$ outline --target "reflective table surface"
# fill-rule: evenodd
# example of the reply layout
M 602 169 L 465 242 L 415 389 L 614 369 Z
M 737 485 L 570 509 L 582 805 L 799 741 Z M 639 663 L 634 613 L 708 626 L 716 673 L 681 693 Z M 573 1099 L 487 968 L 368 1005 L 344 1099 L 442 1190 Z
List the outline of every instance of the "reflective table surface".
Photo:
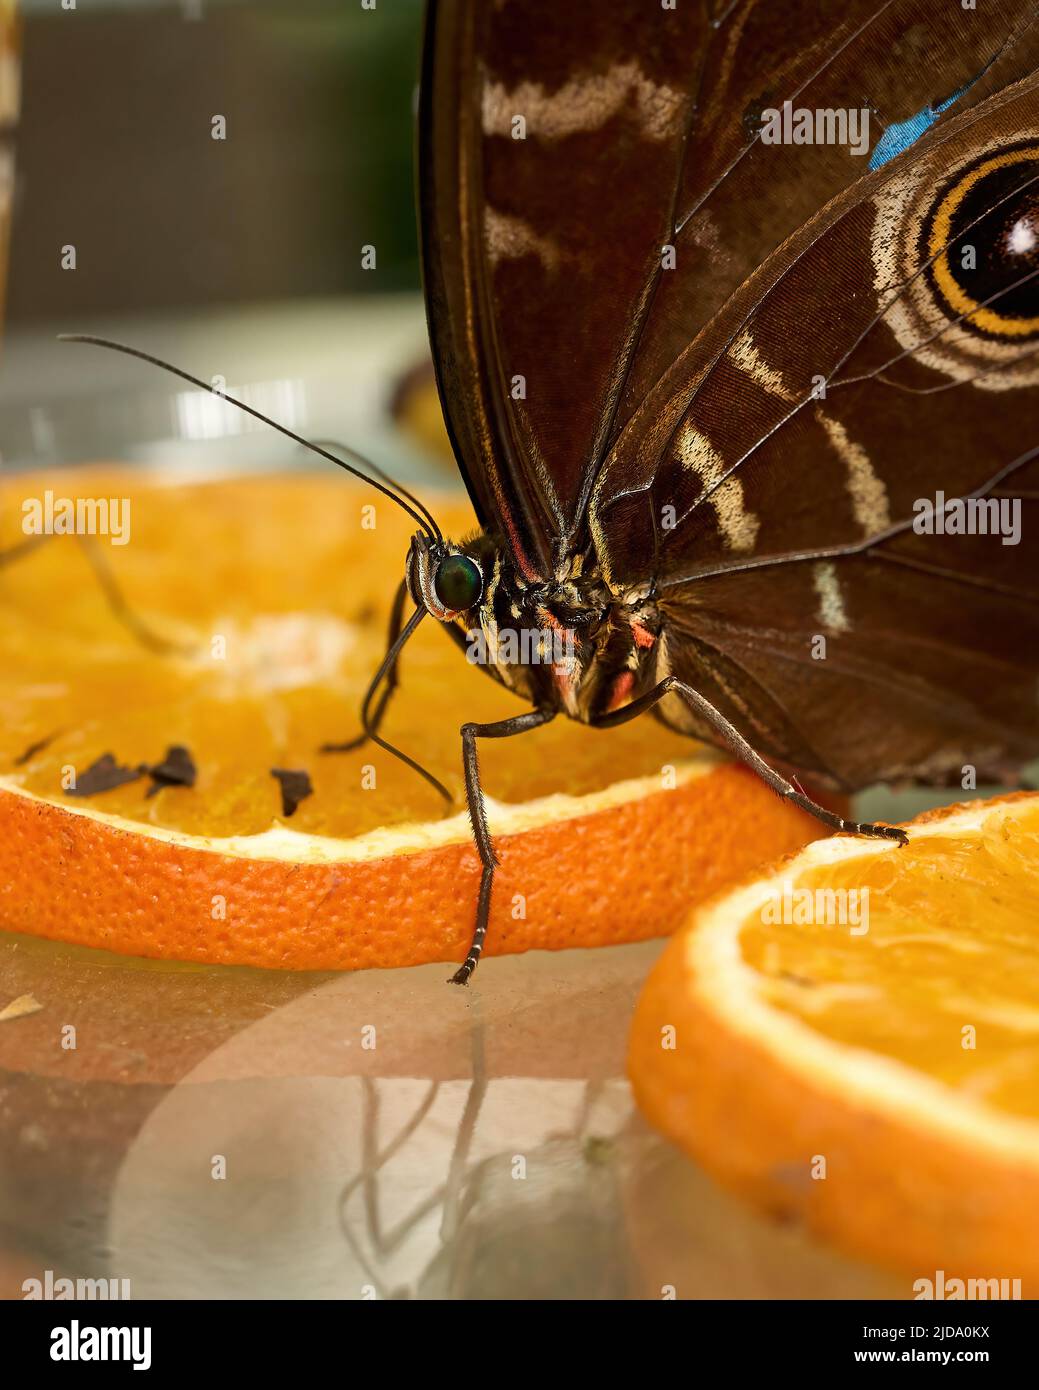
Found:
M 0 1293 L 18 1298 L 25 1278 L 126 1278 L 133 1298 L 677 1298 L 907 1297 L 901 1279 L 855 1264 L 748 1210 L 649 1129 L 634 1109 L 625 1073 L 626 1034 L 637 991 L 663 943 L 486 960 L 468 992 L 447 985 L 445 966 L 343 975 L 284 974 L 144 962 L 22 937 L 0 936 L 0 971 L 5 999 L 30 994 L 40 1008 L 0 1024 Z

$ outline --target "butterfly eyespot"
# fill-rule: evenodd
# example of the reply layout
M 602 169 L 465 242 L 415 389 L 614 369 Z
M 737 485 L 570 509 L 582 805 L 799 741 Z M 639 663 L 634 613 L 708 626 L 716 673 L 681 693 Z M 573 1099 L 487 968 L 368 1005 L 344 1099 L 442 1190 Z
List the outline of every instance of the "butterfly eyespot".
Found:
M 1022 343 L 1039 335 L 1039 144 L 1032 142 L 989 153 L 961 170 L 939 194 L 924 225 L 921 251 L 931 288 L 943 311 L 974 333 L 1007 342 Z
M 434 577 L 434 590 L 439 601 L 446 609 L 454 611 L 469 609 L 479 601 L 484 586 L 480 569 L 469 557 L 461 554 L 449 554 L 440 562 Z

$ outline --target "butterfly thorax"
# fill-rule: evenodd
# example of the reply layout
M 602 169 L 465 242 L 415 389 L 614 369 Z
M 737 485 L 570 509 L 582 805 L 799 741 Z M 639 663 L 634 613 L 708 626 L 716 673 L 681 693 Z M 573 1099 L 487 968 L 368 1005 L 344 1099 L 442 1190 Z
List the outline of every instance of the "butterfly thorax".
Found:
M 619 598 L 610 592 L 597 569 L 585 569 L 577 561 L 563 577 L 531 582 L 518 573 L 503 548 L 473 548 L 469 553 L 478 556 L 486 579 L 480 603 L 457 619 L 469 659 L 538 708 L 553 708 L 588 723 L 630 702 L 656 683 L 661 622 L 655 603 L 649 597 Z

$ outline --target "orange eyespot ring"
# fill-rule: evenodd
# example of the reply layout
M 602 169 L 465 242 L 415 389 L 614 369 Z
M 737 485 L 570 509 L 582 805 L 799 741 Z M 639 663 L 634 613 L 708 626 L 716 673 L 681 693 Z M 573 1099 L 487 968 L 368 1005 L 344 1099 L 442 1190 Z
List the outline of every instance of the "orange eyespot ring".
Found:
M 1030 272 L 1039 272 L 1039 143 L 1030 142 L 984 157 L 957 175 L 955 181 L 941 193 L 924 229 L 922 249 L 932 287 L 952 316 L 962 321 L 963 326 L 989 337 L 1019 341 L 1039 333 L 1039 273 L 1030 281 Z M 963 254 L 961 267 L 954 265 L 957 252 L 965 253 L 969 247 L 975 255 L 971 265 Z M 979 249 L 986 263 L 978 269 Z

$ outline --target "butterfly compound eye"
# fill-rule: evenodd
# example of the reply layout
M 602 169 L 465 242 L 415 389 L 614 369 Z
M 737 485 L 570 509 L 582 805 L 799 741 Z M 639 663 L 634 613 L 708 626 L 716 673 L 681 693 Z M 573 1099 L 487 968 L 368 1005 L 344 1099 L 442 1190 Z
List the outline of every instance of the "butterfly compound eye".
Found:
M 445 557 L 438 566 L 434 579 L 434 588 L 438 600 L 448 610 L 462 610 L 470 608 L 478 602 L 482 592 L 483 583 L 480 569 L 469 557 L 459 554 L 452 554 Z

